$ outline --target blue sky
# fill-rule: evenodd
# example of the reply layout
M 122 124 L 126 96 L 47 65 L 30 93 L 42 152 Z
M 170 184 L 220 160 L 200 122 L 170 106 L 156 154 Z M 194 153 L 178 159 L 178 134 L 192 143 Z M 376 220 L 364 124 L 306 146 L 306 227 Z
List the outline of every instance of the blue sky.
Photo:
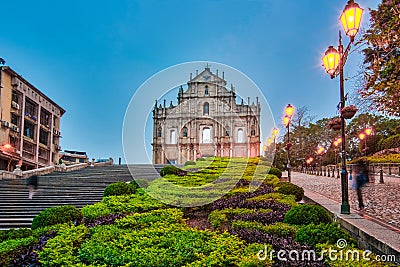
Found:
M 253 80 L 265 95 L 276 120 L 280 123 L 284 106 L 290 103 L 296 106 L 308 106 L 312 113 L 320 118 L 334 115 L 339 98 L 338 79 L 331 80 L 321 66 L 321 57 L 329 45 L 337 45 L 340 26 L 338 18 L 347 1 L 309 0 L 294 1 L 262 0 L 244 1 L 240 0 L 212 1 L 154 1 L 150 0 L 134 1 L 130 0 L 110 1 L 75 0 L 69 1 L 3 1 L 1 10 L 2 24 L 0 32 L 0 56 L 6 60 L 8 65 L 18 72 L 66 110 L 61 122 L 63 137 L 61 143 L 63 149 L 86 150 L 91 158 L 123 157 L 122 146 L 122 127 L 125 112 L 131 99 L 138 87 L 154 74 L 176 64 L 193 61 L 211 61 L 228 65 L 241 71 Z M 350 56 L 344 74 L 349 77 L 354 75 L 362 58 L 356 52 Z M 379 2 L 374 0 L 358 1 L 366 11 L 363 20 L 364 27 L 368 27 L 368 7 L 375 8 Z M 138 131 L 143 131 L 144 126 L 138 126 Z

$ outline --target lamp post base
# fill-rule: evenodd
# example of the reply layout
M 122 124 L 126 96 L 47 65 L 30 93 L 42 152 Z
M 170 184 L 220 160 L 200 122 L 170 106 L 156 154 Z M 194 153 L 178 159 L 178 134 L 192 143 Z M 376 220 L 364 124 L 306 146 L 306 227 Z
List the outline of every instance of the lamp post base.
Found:
M 341 214 L 350 214 L 350 207 L 348 203 L 342 203 L 341 206 Z

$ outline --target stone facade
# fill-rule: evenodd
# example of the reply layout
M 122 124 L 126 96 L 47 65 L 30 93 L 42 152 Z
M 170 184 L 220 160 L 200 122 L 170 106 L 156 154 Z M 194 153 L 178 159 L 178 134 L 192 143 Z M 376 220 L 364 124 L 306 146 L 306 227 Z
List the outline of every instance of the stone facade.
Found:
M 182 164 L 189 160 L 195 160 L 200 157 L 216 156 L 221 157 L 256 157 L 260 155 L 260 104 L 257 98 L 255 103 L 250 104 L 250 97 L 245 105 L 243 98 L 238 105 L 235 90 L 232 84 L 230 90 L 226 88 L 227 83 L 223 73 L 222 77 L 212 73 L 208 66 L 203 71 L 187 82 L 188 87 L 185 92 L 181 86 L 178 93 L 178 103 L 175 107 L 172 102 L 167 107 L 165 99 L 161 105 L 156 102 L 153 111 L 153 155 L 152 160 L 154 164 L 176 163 Z
M 0 149 L 0 169 L 12 171 L 17 164 L 21 165 L 22 170 L 28 170 L 48 166 L 58 162 L 59 157 L 61 132 L 60 131 L 60 120 L 65 110 L 11 68 L 7 66 L 0 66 L 0 85 L 1 91 L 0 100 L 1 104 Z

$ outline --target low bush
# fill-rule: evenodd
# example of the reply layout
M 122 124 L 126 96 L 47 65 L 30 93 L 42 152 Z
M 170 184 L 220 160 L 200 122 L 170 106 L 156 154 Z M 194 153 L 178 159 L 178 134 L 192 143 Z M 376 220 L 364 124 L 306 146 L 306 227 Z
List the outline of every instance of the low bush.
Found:
M 350 235 L 344 230 L 336 223 L 330 224 L 321 224 L 317 225 L 311 224 L 300 227 L 297 232 L 295 240 L 303 244 L 307 244 L 313 247 L 320 243 L 328 243 L 334 245 L 336 244 L 337 240 L 341 239 L 345 239 L 349 245 L 351 243 L 355 244 Z
M 0 266 L 15 266 L 11 264 L 13 260 L 26 251 L 28 247 L 36 241 L 36 238 L 32 236 L 29 237 L 17 239 L 12 239 L 2 242 L 0 242 Z
M 271 167 L 268 173 L 274 175 L 275 175 L 279 178 L 283 177 L 282 176 L 282 171 L 279 169 L 275 167 Z
M 192 165 L 196 165 L 196 162 L 192 161 L 188 160 L 190 161 L 186 161 L 184 164 L 184 166 Z
M 307 225 L 312 223 L 316 225 L 322 223 L 331 223 L 332 220 L 327 211 L 323 207 L 316 205 L 302 204 L 304 205 L 298 205 L 291 208 L 286 214 L 284 218 L 283 222 L 294 225 Z
M 259 222 L 255 222 L 243 221 L 237 220 L 239 221 L 233 221 L 232 224 L 232 229 L 256 229 L 275 236 L 285 237 L 289 237 L 289 236 L 293 238 L 296 236 L 297 227 L 284 223 L 280 222 L 272 223 L 274 224 L 265 225 Z
M 264 182 L 265 184 L 273 186 L 274 188 L 280 183 L 280 179 L 275 175 L 271 174 L 267 174 L 265 177 Z
M 73 226 L 60 231 L 58 235 L 47 242 L 45 247 L 38 253 L 40 262 L 44 267 L 65 266 L 73 266 L 80 262 L 79 258 L 76 253 L 80 246 L 88 235 L 90 230 L 83 225 L 76 226 L 78 227 Z
M 83 217 L 81 210 L 73 206 L 66 205 L 64 206 L 51 207 L 45 210 L 40 213 L 34 218 L 32 222 L 31 229 L 36 229 L 40 227 L 48 226 L 57 224 L 62 223 L 66 223 L 71 221 L 78 224 L 82 221 Z
M 109 215 L 111 212 L 107 205 L 101 202 L 100 202 L 93 204 L 84 206 L 81 210 L 83 215 L 86 220 L 91 221 L 100 217 L 103 216 Z
M 111 212 L 112 213 L 124 213 L 139 212 L 143 212 L 161 208 L 165 205 L 159 201 L 154 199 L 148 195 L 144 193 L 142 194 L 140 189 L 137 194 L 132 195 L 112 196 L 107 197 L 103 198 L 102 203 L 104 203 Z
M 300 201 L 303 198 L 304 194 L 304 189 L 300 187 L 289 182 L 283 182 L 277 185 L 277 188 L 278 186 L 277 192 L 280 193 L 287 195 L 294 195 L 296 201 Z
M 169 174 L 175 175 L 179 175 L 180 171 L 181 172 L 183 171 L 179 168 L 172 165 L 167 165 L 169 166 L 165 166 L 161 169 L 160 174 L 162 177 Z
M 12 229 L 0 231 L 0 243 L 7 240 L 13 239 L 17 239 L 24 238 L 32 236 L 32 230 L 28 228 L 20 228 L 18 229 Z
M 253 209 L 241 208 L 226 208 L 228 209 L 218 210 L 212 211 L 209 215 L 209 220 L 213 228 L 218 228 L 232 220 L 235 216 L 240 215 L 245 215 L 252 214 L 256 213 L 258 216 L 258 214 L 271 212 L 273 210 L 267 209 L 263 209 L 257 210 Z
M 205 158 L 199 158 L 197 159 L 195 160 L 197 161 L 205 161 Z
M 249 201 L 259 201 L 274 200 L 274 201 L 288 205 L 291 207 L 298 205 L 298 204 L 295 199 L 295 196 L 293 195 L 287 195 L 275 192 L 267 194 L 263 195 L 262 195 L 248 199 L 246 200 Z
M 103 197 L 111 196 L 128 195 L 133 194 L 136 192 L 137 186 L 123 182 L 117 182 L 115 183 L 109 184 L 105 189 L 103 193 Z

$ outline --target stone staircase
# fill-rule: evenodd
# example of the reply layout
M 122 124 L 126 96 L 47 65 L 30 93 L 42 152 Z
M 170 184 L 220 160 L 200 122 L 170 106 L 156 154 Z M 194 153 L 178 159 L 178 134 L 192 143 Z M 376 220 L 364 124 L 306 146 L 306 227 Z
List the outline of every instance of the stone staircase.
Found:
M 46 208 L 63 205 L 72 205 L 79 207 L 101 201 L 103 191 L 108 184 L 119 181 L 128 181 L 132 180 L 132 176 L 129 170 L 130 168 L 134 177 L 152 180 L 159 176 L 158 172 L 164 165 L 148 165 L 145 164 L 141 165 L 130 165 L 128 169 L 128 165 L 114 165 L 99 167 L 89 167 L 80 170 L 62 173 L 53 173 L 39 177 L 39 185 L 31 201 L 28 197 L 28 190 L 25 179 L 8 179 L 0 180 L 0 230 L 5 229 L 27 227 L 29 228 L 34 217 Z

